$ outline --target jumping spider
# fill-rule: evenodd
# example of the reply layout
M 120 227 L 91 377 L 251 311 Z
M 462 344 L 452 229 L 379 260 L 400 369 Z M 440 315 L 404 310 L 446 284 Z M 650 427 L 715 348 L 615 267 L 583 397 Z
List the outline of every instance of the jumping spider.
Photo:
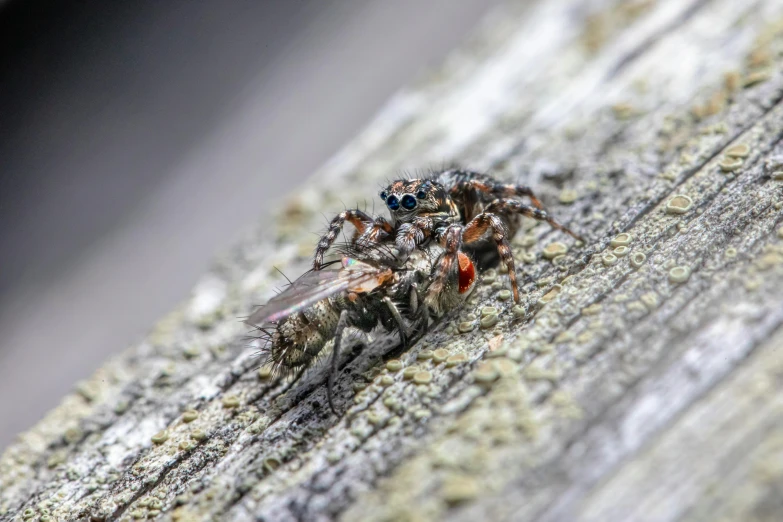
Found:
M 379 194 L 390 211 L 390 222 L 382 217 L 374 217 L 358 209 L 347 210 L 337 215 L 330 223 L 328 230 L 318 243 L 313 262 L 313 270 L 320 270 L 326 252 L 336 239 L 346 220 L 357 229 L 351 243 L 357 246 L 393 242 L 401 259 L 405 259 L 418 247 L 425 247 L 431 240 L 439 244 L 446 250 L 434 272 L 432 281 L 424 301 L 431 307 L 437 307 L 437 295 L 443 291 L 452 267 L 463 250 L 473 253 L 486 249 L 488 241 L 494 242 L 500 261 L 507 267 L 515 302 L 520 299 L 514 261 L 509 242 L 518 229 L 520 216 L 526 216 L 547 223 L 579 240 L 583 240 L 581 236 L 552 219 L 529 187 L 502 183 L 487 175 L 458 169 L 449 169 L 426 178 L 394 181 Z M 519 200 L 523 197 L 529 198 L 533 206 L 528 205 Z

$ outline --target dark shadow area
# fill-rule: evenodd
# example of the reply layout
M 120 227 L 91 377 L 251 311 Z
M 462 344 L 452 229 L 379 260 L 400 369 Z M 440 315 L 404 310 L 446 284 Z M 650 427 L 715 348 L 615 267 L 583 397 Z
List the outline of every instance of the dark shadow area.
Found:
M 0 241 L 0 295 L 15 286 L 35 281 L 40 285 L 55 276 L 96 239 L 121 223 L 138 201 L 154 191 L 159 181 L 222 115 L 228 105 L 252 79 L 261 73 L 303 26 L 301 22 L 329 5 L 323 2 L 225 2 L 218 4 L 205 0 L 174 0 L 163 2 L 39 1 L 17 0 L 6 3 L 0 10 L 0 141 L 0 223 L 4 223 Z

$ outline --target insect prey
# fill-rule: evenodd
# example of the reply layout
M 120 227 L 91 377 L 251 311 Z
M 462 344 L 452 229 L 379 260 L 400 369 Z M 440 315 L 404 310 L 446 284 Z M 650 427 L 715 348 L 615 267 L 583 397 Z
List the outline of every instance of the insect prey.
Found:
M 393 250 L 380 247 L 360 249 L 346 246 L 340 262 L 327 264 L 323 270 L 311 270 L 296 280 L 252 315 L 246 322 L 258 330 L 266 343 L 267 363 L 277 375 L 296 375 L 296 379 L 308 368 L 331 352 L 327 392 L 330 408 L 336 413 L 332 395 L 340 352 L 346 329 L 353 328 L 368 333 L 378 330 L 397 334 L 404 350 L 412 340 L 426 330 L 433 319 L 456 306 L 472 290 L 476 277 L 475 267 L 467 255 L 462 254 L 449 275 L 443 289 L 431 305 L 421 299 L 431 284 L 432 267 L 444 253 L 418 249 L 401 262 Z

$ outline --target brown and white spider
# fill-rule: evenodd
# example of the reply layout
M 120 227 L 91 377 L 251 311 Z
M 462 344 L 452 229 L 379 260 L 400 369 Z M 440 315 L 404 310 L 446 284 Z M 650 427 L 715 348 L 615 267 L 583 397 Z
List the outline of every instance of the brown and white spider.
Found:
M 437 302 L 437 295 L 442 292 L 453 263 L 458 262 L 458 255 L 464 248 L 472 252 L 480 251 L 489 241 L 493 241 L 501 262 L 507 267 L 515 302 L 519 302 L 519 293 L 514 261 L 509 242 L 519 227 L 519 216 L 526 216 L 547 223 L 581 241 L 581 237 L 552 218 L 529 187 L 502 183 L 487 175 L 458 169 L 449 169 L 425 178 L 396 180 L 379 193 L 390 212 L 391 220 L 372 216 L 358 209 L 347 210 L 339 214 L 331 221 L 327 232 L 319 241 L 314 257 L 313 268 L 319 271 L 323 262 L 323 256 L 336 239 L 346 221 L 354 225 L 357 231 L 350 242 L 355 245 L 393 242 L 402 260 L 418 247 L 425 247 L 430 240 L 439 243 L 446 251 L 434 271 L 433 279 L 428 289 L 425 301 L 432 306 Z M 533 206 L 522 203 L 521 197 L 529 198 Z

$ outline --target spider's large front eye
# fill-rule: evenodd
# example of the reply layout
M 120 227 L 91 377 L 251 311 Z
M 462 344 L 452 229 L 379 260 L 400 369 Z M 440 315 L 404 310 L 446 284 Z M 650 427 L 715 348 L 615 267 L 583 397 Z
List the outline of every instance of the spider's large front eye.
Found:
M 386 200 L 387 205 L 390 210 L 396 210 L 400 207 L 400 203 L 397 197 L 392 195 L 393 196 L 389 196 Z
M 387 192 L 385 191 L 381 191 L 379 195 L 381 199 L 385 201 L 387 198 Z
M 402 205 L 405 209 L 410 210 L 416 207 L 417 203 L 417 202 L 413 195 L 409 194 L 407 194 L 402 197 L 401 202 Z

